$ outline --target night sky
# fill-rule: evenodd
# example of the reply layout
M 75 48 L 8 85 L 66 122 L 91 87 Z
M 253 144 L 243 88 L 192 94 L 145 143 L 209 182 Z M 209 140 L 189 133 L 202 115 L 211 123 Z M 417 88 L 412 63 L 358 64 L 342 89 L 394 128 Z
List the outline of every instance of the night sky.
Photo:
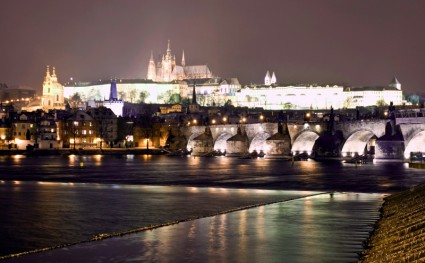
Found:
M 171 48 L 180 64 L 182 50 L 186 51 L 186 65 L 207 64 L 215 75 L 223 77 L 238 77 L 242 84 L 263 83 L 266 70 L 275 71 L 279 83 L 348 83 L 352 85 L 387 85 L 394 75 L 398 78 L 405 92 L 425 92 L 425 1 L 405 0 L 355 0 L 310 0 L 153 0 L 39 0 L 35 1 L 13 0 L 2 0 L 0 20 L 0 83 L 26 85 L 40 90 L 46 65 L 56 66 L 60 83 L 66 83 L 71 77 L 80 81 L 91 81 L 110 78 L 145 78 L 151 50 L 156 58 L 166 50 L 167 40 L 171 40 Z

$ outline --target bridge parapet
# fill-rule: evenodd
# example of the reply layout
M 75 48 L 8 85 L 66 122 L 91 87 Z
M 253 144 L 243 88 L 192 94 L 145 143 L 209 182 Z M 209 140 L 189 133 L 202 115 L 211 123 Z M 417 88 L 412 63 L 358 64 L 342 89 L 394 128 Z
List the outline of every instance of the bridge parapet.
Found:
M 345 139 L 349 138 L 351 135 L 359 131 L 369 131 L 379 138 L 385 134 L 385 127 L 388 120 L 384 120 L 378 119 L 380 120 L 361 120 L 349 121 L 337 122 L 335 125 L 335 130 L 338 130 L 342 132 Z

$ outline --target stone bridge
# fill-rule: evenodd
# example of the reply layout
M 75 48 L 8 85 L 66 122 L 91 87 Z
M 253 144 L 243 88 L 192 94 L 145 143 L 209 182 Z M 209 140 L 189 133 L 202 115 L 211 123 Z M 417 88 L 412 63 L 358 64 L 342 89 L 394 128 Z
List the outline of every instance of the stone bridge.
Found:
M 262 151 L 267 154 L 272 151 L 266 142 L 269 138 L 278 133 L 278 123 L 256 123 L 238 125 L 234 124 L 222 125 L 200 126 L 192 126 L 184 128 L 184 134 L 188 140 L 187 149 L 193 148 L 194 139 L 205 133 L 207 127 L 210 131 L 214 150 L 223 152 L 228 150 L 227 140 L 236 135 L 239 127 L 243 130 L 248 142 L 249 152 L 257 151 L 258 152 Z M 343 141 L 339 152 L 342 157 L 360 155 L 364 153 L 365 151 L 375 147 L 376 143 L 379 138 L 385 138 L 386 130 L 389 124 L 389 120 L 358 120 L 354 121 L 336 122 L 334 127 L 334 131 L 342 135 Z M 288 152 L 295 154 L 303 153 L 312 154 L 315 148 L 316 142 L 319 138 L 325 135 L 328 130 L 329 123 L 325 122 L 294 123 L 288 122 L 285 131 L 289 136 L 290 142 Z M 401 135 L 403 147 L 403 153 L 405 158 L 409 157 L 411 152 L 425 152 L 425 123 L 405 123 L 399 121 L 396 127 Z

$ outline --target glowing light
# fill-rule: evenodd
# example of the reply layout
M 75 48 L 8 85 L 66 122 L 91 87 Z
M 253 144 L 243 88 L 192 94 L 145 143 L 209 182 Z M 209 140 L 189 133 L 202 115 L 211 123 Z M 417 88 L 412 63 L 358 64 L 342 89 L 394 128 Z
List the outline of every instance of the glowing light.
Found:
M 0 136 L 1 140 L 5 140 L 6 136 L 5 138 L 5 135 L 2 135 Z
M 227 120 L 226 116 L 225 118 L 224 116 L 222 120 L 224 121 L 222 122 L 224 122 L 228 121 Z
M 411 158 L 410 157 L 410 154 L 412 153 L 409 152 L 405 152 L 404 154 L 404 158 L 407 159 Z
M 212 121 L 212 124 L 215 124 L 216 122 L 216 120 L 214 118 Z
M 342 154 L 343 157 L 346 157 L 347 155 L 346 151 L 345 153 L 344 151 Z

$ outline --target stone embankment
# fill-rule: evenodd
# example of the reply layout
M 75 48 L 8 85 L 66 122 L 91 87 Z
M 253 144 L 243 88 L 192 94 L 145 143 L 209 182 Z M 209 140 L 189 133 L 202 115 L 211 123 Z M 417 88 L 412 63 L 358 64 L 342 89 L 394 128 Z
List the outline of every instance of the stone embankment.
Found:
M 367 243 L 360 262 L 425 262 L 425 184 L 421 184 L 409 190 L 400 193 L 394 194 L 386 198 L 381 210 L 381 216 L 370 238 Z

